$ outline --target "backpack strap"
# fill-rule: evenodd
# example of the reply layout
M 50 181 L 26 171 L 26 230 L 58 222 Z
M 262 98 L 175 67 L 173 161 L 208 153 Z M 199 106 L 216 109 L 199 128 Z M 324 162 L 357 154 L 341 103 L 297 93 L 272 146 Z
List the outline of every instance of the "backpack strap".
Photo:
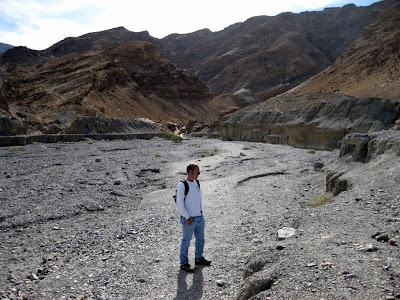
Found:
M 182 181 L 180 181 L 184 183 L 185 189 L 185 198 L 188 193 L 189 191 L 189 186 L 186 180 L 186 179 Z M 200 183 L 196 178 L 196 181 L 200 189 Z
M 184 183 L 185 189 L 185 196 L 188 194 L 189 190 L 189 186 L 186 180 L 181 181 Z

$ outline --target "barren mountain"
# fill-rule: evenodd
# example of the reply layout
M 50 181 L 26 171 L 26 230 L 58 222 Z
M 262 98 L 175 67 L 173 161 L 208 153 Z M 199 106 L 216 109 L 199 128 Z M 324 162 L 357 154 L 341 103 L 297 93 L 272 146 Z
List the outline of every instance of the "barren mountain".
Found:
M 217 94 L 228 93 L 234 94 L 247 102 L 260 100 L 276 95 L 289 89 L 323 70 L 334 62 L 359 35 L 365 26 L 371 22 L 382 12 L 394 5 L 397 1 L 380 1 L 368 7 L 357 7 L 353 5 L 347 5 L 341 8 L 332 8 L 317 12 L 306 12 L 298 14 L 284 13 L 274 17 L 262 16 L 252 18 L 242 23 L 238 23 L 228 27 L 222 31 L 214 33 L 204 30 L 185 35 L 171 35 L 162 40 L 172 52 L 165 53 L 173 62 L 198 74 L 201 79 L 205 81 L 212 91 Z
M 223 137 L 236 140 L 247 140 L 286 144 L 304 147 L 326 148 L 338 148 L 342 139 L 351 132 L 370 132 L 387 129 L 394 128 L 395 124 L 399 124 L 400 110 L 399 98 L 400 94 L 399 86 L 400 30 L 400 4 L 383 14 L 373 23 L 364 30 L 361 36 L 344 55 L 339 58 L 332 67 L 301 86 L 281 95 L 268 99 L 262 103 L 242 109 L 222 119 L 220 123 L 220 132 Z
M 6 87 L 8 94 L 9 109 L 12 114 L 17 115 L 30 124 L 62 123 L 64 119 L 72 120 L 74 116 L 79 115 L 128 119 L 145 117 L 157 121 L 198 120 L 208 121 L 216 119 L 218 111 L 213 105 L 212 96 L 207 87 L 196 77 L 185 72 L 173 64 L 157 51 L 153 45 L 147 42 L 132 42 L 110 49 L 69 54 L 32 67 L 16 67 L 9 71 Z
M 384 0 L 367 7 L 347 5 L 342 8 L 332 8 L 319 12 L 305 12 L 300 14 L 284 13 L 274 17 L 260 16 L 230 26 L 219 32 L 203 30 L 184 35 L 172 35 L 160 40 L 153 38 L 147 32 L 133 33 L 122 27 L 66 39 L 43 51 L 36 51 L 23 47 L 16 47 L 0 55 L 0 62 L 2 66 L 0 103 L 3 110 L 2 115 L 10 113 L 12 117 L 22 119 L 27 124 L 34 125 L 36 131 L 46 131 L 49 124 L 63 126 L 79 115 L 130 119 L 143 117 L 158 121 L 188 122 L 193 121 L 212 123 L 222 114 L 286 91 L 329 66 L 359 35 L 362 29 L 381 13 L 399 0 Z M 386 30 L 381 39 L 391 38 Z M 387 52 L 393 53 L 396 42 Z M 366 39 L 364 45 L 370 44 L 371 40 Z M 203 81 L 192 75 L 188 72 L 198 75 Z M 356 54 L 361 49 L 353 48 Z M 212 93 L 220 96 L 214 98 Z
M 400 99 L 400 69 L 399 65 L 400 57 L 400 4 L 385 13 L 384 13 L 365 29 L 359 39 L 328 69 L 300 88 L 291 93 L 295 95 L 301 95 L 319 92 L 326 92 L 346 94 L 356 97 L 362 97 L 371 96 L 392 99 Z
M 384 0 L 367 7 L 357 7 L 353 5 L 347 5 L 341 8 L 331 8 L 316 12 L 306 12 L 298 14 L 284 13 L 274 17 L 264 16 L 254 17 L 244 22 L 234 24 L 218 32 L 212 32 L 206 29 L 187 34 L 173 34 L 160 40 L 152 37 L 146 32 L 131 32 L 122 27 L 88 34 L 78 37 L 69 37 L 45 50 L 37 52 L 21 53 L 22 49 L 13 49 L 1 58 L 0 62 L 5 65 L 18 63 L 33 64 L 35 56 L 38 62 L 75 52 L 105 49 L 134 41 L 146 41 L 152 43 L 174 63 L 180 67 L 198 75 L 216 95 L 227 93 L 234 94 L 244 103 L 261 100 L 278 94 L 291 88 L 321 71 L 333 63 L 360 34 L 363 28 L 375 19 L 380 14 L 399 0 Z

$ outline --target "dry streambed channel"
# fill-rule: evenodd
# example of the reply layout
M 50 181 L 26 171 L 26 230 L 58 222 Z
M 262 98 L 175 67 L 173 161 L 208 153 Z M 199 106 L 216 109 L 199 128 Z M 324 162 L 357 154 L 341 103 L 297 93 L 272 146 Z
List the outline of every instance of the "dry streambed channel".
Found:
M 314 163 L 333 164 L 337 159 L 337 152 L 317 151 L 257 143 L 224 141 L 211 139 L 190 138 L 178 143 L 164 139 L 116 141 L 92 141 L 73 143 L 41 144 L 0 148 L 0 264 L 0 294 L 3 299 L 221 299 L 248 298 L 258 291 L 261 280 L 245 283 L 242 278 L 258 271 L 268 286 L 256 299 L 289 299 L 301 294 L 303 299 L 327 298 L 337 294 L 337 299 L 362 296 L 363 292 L 335 282 L 338 273 L 330 274 L 334 255 L 328 253 L 333 243 L 324 244 L 325 240 L 308 238 L 310 227 L 317 231 L 321 228 L 307 225 L 309 216 L 316 219 L 322 217 L 315 211 L 310 211 L 309 204 L 314 196 L 325 192 L 325 174 L 314 170 Z M 186 177 L 185 168 L 190 161 L 199 164 L 201 171 L 200 177 L 206 226 L 205 258 L 212 260 L 211 267 L 197 267 L 192 275 L 179 270 L 179 248 L 181 233 L 178 210 L 172 198 L 178 182 Z M 277 231 L 285 227 L 297 229 L 295 237 L 285 240 L 277 240 Z M 338 218 L 332 226 L 343 226 Z M 189 254 L 194 257 L 193 241 Z M 319 272 L 315 275 L 314 260 Z M 270 263 L 271 269 L 264 267 Z

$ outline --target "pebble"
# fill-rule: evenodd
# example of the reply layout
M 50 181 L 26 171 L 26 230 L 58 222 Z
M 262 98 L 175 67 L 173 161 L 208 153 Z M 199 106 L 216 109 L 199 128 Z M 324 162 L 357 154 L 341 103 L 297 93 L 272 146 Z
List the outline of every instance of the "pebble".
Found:
M 296 229 L 289 227 L 283 227 L 283 228 L 278 230 L 278 240 L 286 239 L 292 237 L 296 234 Z
M 37 274 L 33 273 L 31 273 L 28 277 L 28 279 L 32 281 L 37 280 L 39 280 L 39 278 Z
M 222 287 L 226 284 L 225 283 L 223 280 L 217 280 L 216 282 L 217 286 Z
M 373 244 L 367 244 L 365 245 L 361 245 L 356 248 L 356 250 L 367 252 L 374 252 L 378 250 L 378 248 L 377 247 L 372 245 Z

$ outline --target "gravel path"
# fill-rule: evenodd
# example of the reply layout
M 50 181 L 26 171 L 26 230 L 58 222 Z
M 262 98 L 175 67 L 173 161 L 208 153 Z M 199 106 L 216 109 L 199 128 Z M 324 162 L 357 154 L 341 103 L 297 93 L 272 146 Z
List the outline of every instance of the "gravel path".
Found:
M 369 235 L 380 230 L 387 231 L 393 237 L 399 234 L 398 218 L 400 195 L 398 188 L 399 170 L 393 167 L 393 161 L 381 160 L 377 165 L 387 164 L 376 182 L 363 182 L 359 172 L 378 172 L 373 164 L 363 165 L 337 164 L 337 152 L 317 151 L 265 144 L 192 138 L 179 143 L 166 140 L 142 140 L 29 145 L 22 148 L 0 148 L 0 236 L 0 295 L 5 299 L 220 299 L 248 298 L 256 293 L 255 299 L 361 299 L 371 294 L 374 300 L 399 294 L 399 248 L 386 242 L 372 253 L 355 249 L 363 244 L 374 242 Z M 199 268 L 192 275 L 179 270 L 179 248 L 181 232 L 178 211 L 172 198 L 178 181 L 186 177 L 185 168 L 189 162 L 199 163 L 201 171 L 200 177 L 206 223 L 205 257 L 213 261 L 212 266 Z M 327 204 L 317 208 L 310 208 L 309 204 L 314 196 L 325 192 L 325 173 L 313 171 L 315 162 L 346 170 L 354 185 L 352 189 L 339 195 Z M 277 241 L 277 231 L 285 226 L 298 229 L 294 238 Z M 274 277 L 272 288 L 263 288 L 260 278 Z M 193 242 L 189 254 L 194 257 Z M 385 181 L 388 176 L 393 182 Z

